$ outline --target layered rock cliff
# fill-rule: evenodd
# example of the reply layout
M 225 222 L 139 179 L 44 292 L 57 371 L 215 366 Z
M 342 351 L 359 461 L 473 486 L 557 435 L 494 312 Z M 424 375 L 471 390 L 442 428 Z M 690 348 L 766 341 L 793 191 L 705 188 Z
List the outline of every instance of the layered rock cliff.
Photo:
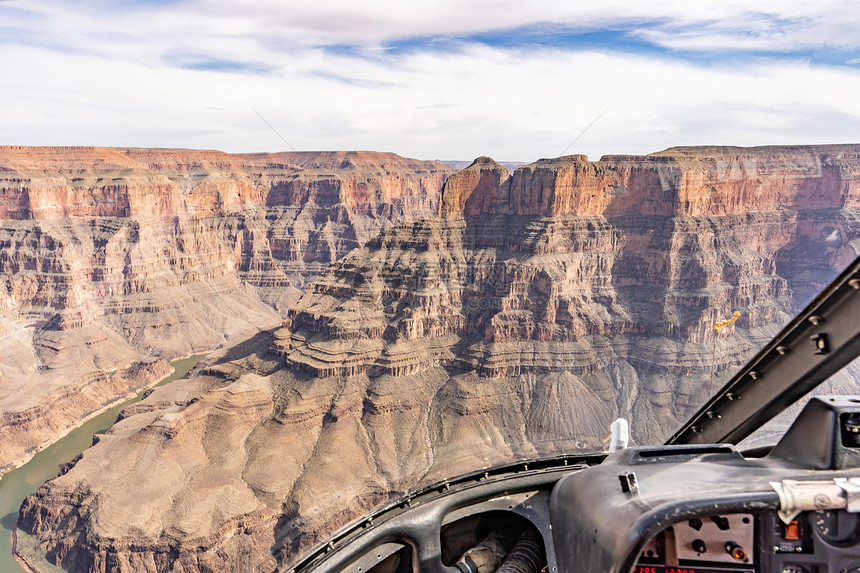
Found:
M 137 366 L 213 349 L 229 340 L 277 324 L 308 280 L 318 275 L 328 264 L 400 221 L 431 216 L 436 212 L 440 188 L 451 169 L 439 163 L 417 161 L 386 153 L 336 152 L 233 155 L 212 151 L 131 149 L 0 147 L 0 473 L 25 459 L 38 447 L 55 439 L 94 411 L 163 375 L 164 366 Z
M 436 218 L 397 225 L 329 267 L 303 294 L 280 327 L 226 351 L 187 383 L 167 385 L 136 406 L 67 473 L 45 485 L 23 505 L 19 526 L 34 536 L 48 559 L 71 571 L 261 571 L 296 562 L 306 550 L 363 513 L 416 488 L 456 474 L 515 459 L 598 450 L 610 421 L 619 414 L 631 419 L 634 440 L 643 443 L 662 439 L 707 398 L 713 347 L 718 382 L 749 357 L 860 251 L 860 146 L 756 148 L 679 148 L 644 157 L 607 157 L 596 163 L 577 156 L 538 161 L 512 173 L 484 157 L 447 181 Z M 717 337 L 712 324 L 738 310 L 741 318 Z

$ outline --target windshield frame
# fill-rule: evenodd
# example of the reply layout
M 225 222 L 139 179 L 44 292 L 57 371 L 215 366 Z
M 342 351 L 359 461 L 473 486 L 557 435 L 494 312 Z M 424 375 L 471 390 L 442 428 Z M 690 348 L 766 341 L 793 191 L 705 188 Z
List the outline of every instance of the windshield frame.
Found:
M 665 445 L 719 443 L 738 443 L 851 362 L 860 354 L 860 257 L 858 257 L 775 337 L 742 368 L 695 414 L 666 441 Z

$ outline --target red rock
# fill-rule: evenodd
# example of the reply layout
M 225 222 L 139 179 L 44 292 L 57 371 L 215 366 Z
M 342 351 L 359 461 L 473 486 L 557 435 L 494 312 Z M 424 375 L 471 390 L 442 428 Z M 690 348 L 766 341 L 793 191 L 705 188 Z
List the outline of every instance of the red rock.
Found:
M 496 163 L 488 157 L 479 157 L 471 165 L 449 178 L 446 187 L 446 191 L 440 203 L 440 216 L 445 217 L 450 217 L 501 212 L 505 212 L 508 199 L 507 192 L 510 175 L 508 169 Z
M 15 147 L 0 147 L 0 449 L 0 473 L 28 458 L 35 447 L 56 439 L 88 413 L 130 390 L 128 386 L 112 382 L 111 372 L 121 370 L 134 361 L 176 357 L 201 352 L 278 323 L 306 281 L 315 277 L 325 266 L 399 221 L 434 215 L 443 181 L 454 170 L 441 164 L 403 158 L 390 153 L 336 152 L 231 155 L 213 150 Z M 50 420 L 37 414 L 51 404 L 55 413 Z
M 508 170 L 486 158 L 479 158 L 472 166 L 453 177 L 442 200 L 442 216 L 494 213 L 549 216 L 578 215 L 620 216 L 625 215 L 712 216 L 781 209 L 818 209 L 860 206 L 860 146 L 833 145 L 753 148 L 714 147 L 674 148 L 646 156 L 607 156 L 595 163 L 580 155 L 541 160 L 518 169 L 509 179 L 502 174 Z M 470 205 L 465 202 L 473 193 L 475 197 Z

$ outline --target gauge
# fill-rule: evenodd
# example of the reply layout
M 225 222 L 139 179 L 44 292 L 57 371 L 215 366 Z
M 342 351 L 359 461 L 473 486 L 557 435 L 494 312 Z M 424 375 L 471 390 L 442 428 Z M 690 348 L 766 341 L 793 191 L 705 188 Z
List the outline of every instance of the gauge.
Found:
M 860 515 L 842 510 L 819 510 L 812 513 L 812 521 L 815 531 L 822 540 L 830 545 L 843 546 L 855 544 L 860 536 Z

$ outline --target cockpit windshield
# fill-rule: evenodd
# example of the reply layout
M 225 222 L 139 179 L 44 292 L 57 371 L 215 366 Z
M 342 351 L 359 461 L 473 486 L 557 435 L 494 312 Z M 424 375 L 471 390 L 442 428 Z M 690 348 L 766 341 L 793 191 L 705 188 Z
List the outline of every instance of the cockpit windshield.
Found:
M 607 452 L 615 419 L 628 420 L 630 445 L 659 445 L 670 437 L 855 259 L 859 230 L 852 179 L 860 153 L 856 146 L 810 146 L 802 148 L 675 148 L 645 156 L 608 156 L 594 162 L 580 155 L 541 160 L 512 171 L 485 156 L 447 177 L 431 216 L 391 224 L 319 272 L 289 304 L 279 322 L 239 344 L 227 345 L 203 359 L 190 379 L 154 389 L 146 399 L 125 409 L 118 422 L 58 477 L 25 502 L 18 520 L 21 544 L 45 548 L 89 523 L 87 556 L 110 551 L 107 540 L 193 531 L 203 540 L 241 523 L 243 534 L 223 542 L 238 545 L 247 535 L 269 548 L 263 563 L 284 563 L 295 559 L 343 528 L 431 486 L 442 488 L 462 474 L 489 475 L 497 467 Z M 840 392 L 855 391 L 855 366 L 831 381 Z M 41 519 L 57 512 L 89 512 L 86 520 Z M 744 442 L 745 447 L 777 438 L 770 428 Z M 275 271 L 247 267 L 264 285 Z M 292 246 L 287 236 L 272 238 L 273 249 Z M 158 471 L 158 480 L 140 479 Z

